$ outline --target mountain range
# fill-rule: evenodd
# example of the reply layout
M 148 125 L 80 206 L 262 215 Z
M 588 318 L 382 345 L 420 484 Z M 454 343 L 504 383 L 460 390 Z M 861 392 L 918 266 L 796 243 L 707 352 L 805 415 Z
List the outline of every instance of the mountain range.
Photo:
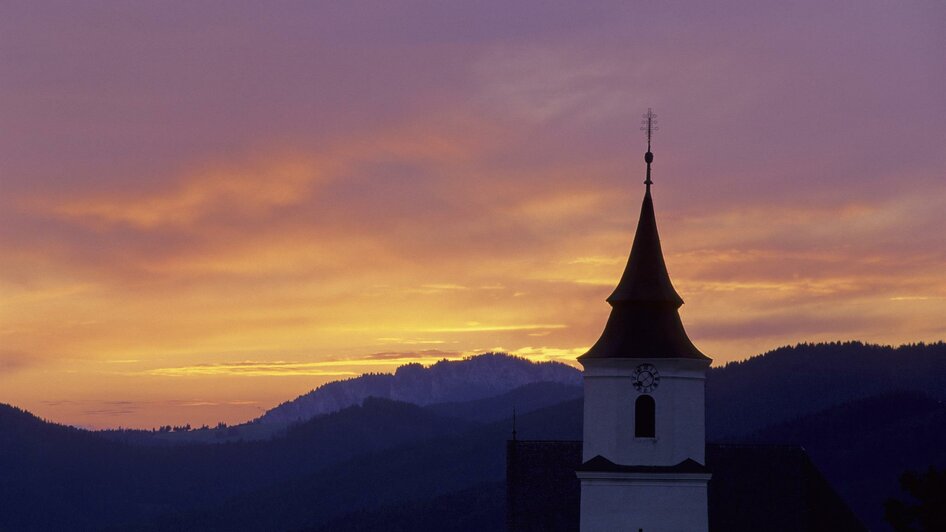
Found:
M 946 343 L 912 344 L 895 347 L 866 344 L 859 342 L 835 342 L 816 344 L 801 344 L 791 347 L 782 347 L 749 359 L 710 369 L 706 383 L 707 417 L 707 438 L 714 441 L 738 438 L 772 424 L 785 421 L 855 400 L 891 392 L 912 390 L 942 401 L 946 400 Z
M 111 432 L 92 432 L 48 423 L 13 407 L 0 404 L 0 530 L 385 530 L 502 530 L 504 510 L 504 442 L 511 436 L 513 408 L 517 411 L 516 428 L 521 439 L 581 439 L 581 391 L 572 368 L 535 371 L 538 380 L 491 393 L 484 391 L 484 373 L 473 369 L 464 399 L 437 392 L 430 382 L 462 382 L 463 369 L 477 366 L 479 356 L 468 361 L 444 363 L 439 377 L 411 378 L 422 388 L 414 397 L 442 397 L 425 405 L 372 397 L 334 411 L 289 424 L 269 439 L 154 446 Z M 881 509 L 885 498 L 899 494 L 896 477 L 905 470 L 946 465 L 946 405 L 946 344 L 887 348 L 853 342 L 785 347 L 742 362 L 710 370 L 707 382 L 707 428 L 711 440 L 803 445 L 830 483 L 872 530 L 886 530 Z M 482 360 L 501 376 L 507 364 L 516 376 L 530 362 L 502 355 L 488 355 Z M 558 380 L 542 380 L 551 372 Z
M 543 398 L 550 394 L 535 393 L 531 386 L 560 387 L 560 395 L 553 396 L 558 400 L 581 396 L 581 373 L 575 368 L 559 362 L 536 362 L 502 353 L 491 352 L 458 360 L 441 360 L 427 367 L 415 363 L 401 366 L 392 374 L 365 374 L 358 377 L 326 383 L 305 394 L 272 408 L 258 418 L 242 424 L 180 431 L 106 430 L 101 433 L 114 440 L 147 445 L 171 445 L 189 443 L 217 443 L 262 440 L 283 434 L 288 427 L 324 415 L 362 404 L 368 398 L 390 399 L 422 406 L 438 405 L 433 409 L 449 416 L 454 408 L 475 409 L 477 421 L 487 421 L 509 416 L 513 407 L 501 410 L 493 403 L 504 400 L 504 394 L 517 391 L 509 400 L 526 409 L 547 404 Z
M 501 353 L 487 353 L 458 361 L 443 360 L 426 367 L 415 363 L 401 366 L 392 374 L 367 374 L 355 378 L 327 383 L 290 401 L 285 402 L 263 414 L 258 420 L 261 424 L 287 424 L 310 419 L 318 415 L 331 413 L 362 402 L 367 396 L 406 402 L 423 406 L 436 403 L 461 402 L 495 396 L 534 382 L 553 382 L 580 387 L 581 375 L 575 368 L 556 362 L 535 362 Z

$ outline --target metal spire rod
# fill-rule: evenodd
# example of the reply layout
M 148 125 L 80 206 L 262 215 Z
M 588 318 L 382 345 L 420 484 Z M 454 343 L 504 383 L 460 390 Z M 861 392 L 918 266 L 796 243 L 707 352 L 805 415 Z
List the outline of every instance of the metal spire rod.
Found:
M 656 118 L 658 116 L 653 112 L 652 108 L 648 108 L 647 113 L 641 116 L 643 117 L 641 130 L 646 132 L 647 142 L 647 151 L 645 154 L 645 161 L 647 165 L 645 185 L 647 186 L 647 190 L 649 190 L 652 183 L 651 176 L 651 164 L 653 160 L 653 154 L 651 151 L 651 146 L 652 134 L 658 130 Z

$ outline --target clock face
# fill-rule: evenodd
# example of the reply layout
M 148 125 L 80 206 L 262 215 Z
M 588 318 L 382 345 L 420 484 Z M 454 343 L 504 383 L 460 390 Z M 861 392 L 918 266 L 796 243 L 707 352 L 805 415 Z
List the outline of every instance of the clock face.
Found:
M 634 388 L 639 392 L 644 393 L 650 392 L 657 388 L 660 380 L 659 374 L 656 367 L 651 364 L 640 364 L 635 370 L 632 376 Z

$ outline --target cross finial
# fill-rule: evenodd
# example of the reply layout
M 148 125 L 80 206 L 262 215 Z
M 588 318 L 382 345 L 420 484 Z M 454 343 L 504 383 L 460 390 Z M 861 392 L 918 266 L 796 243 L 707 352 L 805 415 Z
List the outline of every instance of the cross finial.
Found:
M 653 159 L 653 154 L 651 151 L 651 143 L 652 135 L 658 128 L 656 119 L 657 115 L 653 112 L 652 108 L 648 108 L 647 113 L 643 114 L 641 124 L 642 124 L 641 131 L 646 131 L 647 143 L 647 151 L 645 154 L 645 161 L 647 165 L 647 170 L 645 183 L 646 184 L 648 192 L 652 183 L 651 176 L 650 166 Z
M 648 108 L 647 113 L 643 114 L 641 122 L 642 126 L 639 130 L 646 132 L 646 134 L 648 145 L 648 152 L 651 150 L 651 141 L 653 132 L 658 130 L 656 117 L 658 116 L 653 112 L 652 108 Z

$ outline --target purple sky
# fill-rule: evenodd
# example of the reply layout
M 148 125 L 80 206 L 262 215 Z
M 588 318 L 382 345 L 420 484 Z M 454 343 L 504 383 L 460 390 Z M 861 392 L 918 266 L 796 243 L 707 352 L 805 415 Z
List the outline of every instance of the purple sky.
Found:
M 630 244 L 642 190 L 640 114 L 654 107 L 660 128 L 655 138 L 655 200 L 668 266 L 685 304 L 682 316 L 695 343 L 721 364 L 797 341 L 856 339 L 889 343 L 938 340 L 946 336 L 946 207 L 946 5 L 941 2 L 160 2 L 4 2 L 0 11 L 0 398 L 56 420 L 96 426 L 240 420 L 327 380 L 393 367 L 400 360 L 425 360 L 498 348 L 528 356 L 570 361 L 597 338 L 609 310 L 603 300 L 618 278 Z

